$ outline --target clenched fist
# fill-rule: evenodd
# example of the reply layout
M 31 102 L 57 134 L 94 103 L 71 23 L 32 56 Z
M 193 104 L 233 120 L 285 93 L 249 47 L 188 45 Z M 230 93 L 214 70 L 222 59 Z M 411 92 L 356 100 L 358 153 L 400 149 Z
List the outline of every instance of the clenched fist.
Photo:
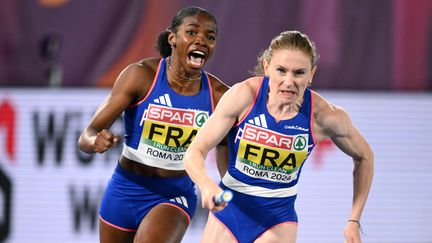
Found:
M 115 135 L 110 131 L 106 129 L 105 129 L 96 134 L 96 138 L 95 138 L 93 147 L 95 152 L 102 153 L 103 153 L 110 148 L 115 146 L 120 139 L 120 137 L 119 135 Z

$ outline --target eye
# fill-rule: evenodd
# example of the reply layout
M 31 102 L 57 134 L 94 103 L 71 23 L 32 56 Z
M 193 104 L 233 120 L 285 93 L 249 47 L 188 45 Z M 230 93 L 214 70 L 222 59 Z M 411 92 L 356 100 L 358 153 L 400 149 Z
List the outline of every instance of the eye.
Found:
M 285 69 L 281 67 L 277 67 L 276 70 L 278 72 L 282 74 L 285 74 L 286 72 L 286 70 Z
M 186 32 L 187 34 L 192 36 L 196 35 L 196 32 L 192 30 L 187 30 Z
M 212 41 L 216 40 L 216 36 L 214 35 L 207 35 L 207 39 L 212 40 Z
M 294 75 L 297 76 L 301 76 L 305 74 L 307 72 L 304 70 L 296 70 L 295 72 L 294 70 Z

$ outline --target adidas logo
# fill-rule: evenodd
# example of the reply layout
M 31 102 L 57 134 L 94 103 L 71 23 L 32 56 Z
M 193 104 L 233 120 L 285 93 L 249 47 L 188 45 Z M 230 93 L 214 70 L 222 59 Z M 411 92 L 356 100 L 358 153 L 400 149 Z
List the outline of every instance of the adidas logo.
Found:
M 265 127 L 263 128 L 268 128 L 267 123 L 265 117 L 265 116 L 266 115 L 262 114 L 260 115 L 248 120 L 248 123 L 258 126 Z
M 172 107 L 172 104 L 170 98 L 168 94 L 163 94 L 165 95 L 160 96 L 152 101 L 156 102 L 154 103 L 165 105 L 171 107 Z
M 186 207 L 187 208 L 188 208 L 188 204 L 186 198 L 184 196 L 180 196 L 180 197 L 171 198 L 170 200 L 171 202 L 175 202 L 180 204 Z

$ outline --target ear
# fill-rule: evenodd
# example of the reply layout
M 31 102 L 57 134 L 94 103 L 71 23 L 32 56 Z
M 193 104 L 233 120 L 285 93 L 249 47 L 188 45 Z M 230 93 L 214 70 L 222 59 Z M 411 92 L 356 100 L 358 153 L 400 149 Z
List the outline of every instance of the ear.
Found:
M 311 71 L 311 77 L 313 78 L 314 75 L 317 69 L 317 66 L 314 66 Z
M 170 31 L 168 37 L 168 41 L 171 46 L 176 47 L 176 34 Z
M 267 60 L 263 59 L 262 61 L 263 67 L 264 75 L 268 76 L 269 72 L 269 62 Z
M 317 66 L 314 66 L 311 71 L 312 77 L 314 75 L 317 69 Z
M 316 66 L 312 68 L 311 73 L 311 79 L 308 84 L 308 87 L 311 87 L 312 85 L 312 83 L 313 77 L 317 69 L 317 66 Z

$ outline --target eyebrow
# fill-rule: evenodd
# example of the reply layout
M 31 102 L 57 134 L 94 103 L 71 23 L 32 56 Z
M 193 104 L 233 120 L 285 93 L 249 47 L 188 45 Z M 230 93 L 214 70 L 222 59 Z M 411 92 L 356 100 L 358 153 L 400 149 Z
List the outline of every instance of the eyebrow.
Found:
M 294 68 L 296 69 L 292 69 L 292 71 L 296 72 L 297 71 L 307 71 L 307 68 Z M 280 65 L 276 65 L 277 68 L 280 68 L 284 70 L 288 70 L 288 69 Z
M 190 26 L 195 27 L 199 27 L 200 25 L 201 24 L 194 23 L 190 23 L 185 26 L 186 27 Z M 217 33 L 215 29 L 211 27 L 204 25 L 202 26 L 206 26 L 208 28 L 208 32 Z

